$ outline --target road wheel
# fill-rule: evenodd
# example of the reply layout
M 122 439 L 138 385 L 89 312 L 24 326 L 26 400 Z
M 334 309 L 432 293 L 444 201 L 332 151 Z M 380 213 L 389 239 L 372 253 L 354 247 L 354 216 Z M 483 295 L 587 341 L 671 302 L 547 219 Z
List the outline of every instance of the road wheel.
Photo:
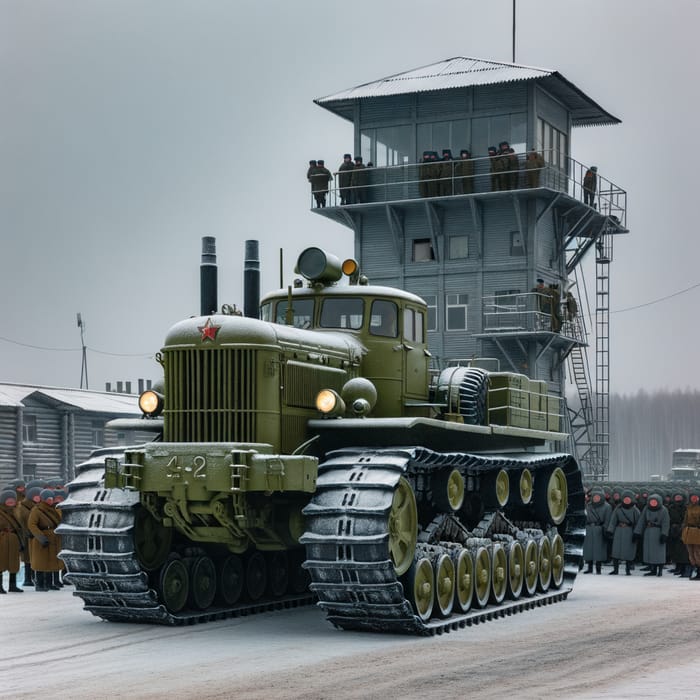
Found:
M 161 572 L 159 586 L 159 590 L 163 603 L 170 612 L 176 613 L 182 610 L 187 602 L 189 590 L 189 575 L 186 566 L 180 558 L 173 558 L 164 565 Z

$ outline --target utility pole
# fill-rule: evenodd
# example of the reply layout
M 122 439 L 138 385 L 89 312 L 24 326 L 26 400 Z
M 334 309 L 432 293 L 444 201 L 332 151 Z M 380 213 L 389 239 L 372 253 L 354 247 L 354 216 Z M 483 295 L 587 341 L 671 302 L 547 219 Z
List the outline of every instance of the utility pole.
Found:
M 82 353 L 81 378 L 80 381 L 80 389 L 83 389 L 83 381 L 85 385 L 85 389 L 89 389 L 88 382 L 88 374 L 87 363 L 86 346 L 84 340 L 84 332 L 85 326 L 80 311 L 77 314 L 77 325 L 80 330 Z

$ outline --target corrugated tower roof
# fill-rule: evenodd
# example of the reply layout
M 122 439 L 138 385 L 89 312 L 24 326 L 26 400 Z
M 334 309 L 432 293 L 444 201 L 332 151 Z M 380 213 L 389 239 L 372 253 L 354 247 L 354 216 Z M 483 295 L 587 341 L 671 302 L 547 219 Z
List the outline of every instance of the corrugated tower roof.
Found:
M 422 92 L 446 90 L 476 86 L 501 84 L 510 82 L 537 81 L 550 93 L 564 103 L 571 113 L 573 125 L 578 126 L 617 124 L 620 120 L 606 111 L 557 71 L 508 63 L 503 63 L 468 57 L 453 57 L 439 62 L 387 77 L 314 100 L 319 105 L 340 116 L 352 121 L 354 100 Z

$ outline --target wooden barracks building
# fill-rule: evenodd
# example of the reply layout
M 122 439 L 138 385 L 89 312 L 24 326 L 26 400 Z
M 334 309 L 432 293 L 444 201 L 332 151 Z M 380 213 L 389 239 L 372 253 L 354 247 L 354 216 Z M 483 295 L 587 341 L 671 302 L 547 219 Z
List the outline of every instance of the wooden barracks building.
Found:
M 135 431 L 120 432 L 106 428 L 105 423 L 114 418 L 133 418 L 141 415 L 137 404 L 138 396 L 127 394 L 0 383 L 0 487 L 17 478 L 28 480 L 33 478 L 70 480 L 74 475 L 75 466 L 85 459 L 95 448 L 131 444 L 152 440 L 152 433 Z

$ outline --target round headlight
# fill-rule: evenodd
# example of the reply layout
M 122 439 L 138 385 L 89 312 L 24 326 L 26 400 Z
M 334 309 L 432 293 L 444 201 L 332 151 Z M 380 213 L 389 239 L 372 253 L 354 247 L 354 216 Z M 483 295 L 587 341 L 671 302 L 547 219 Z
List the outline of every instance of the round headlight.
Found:
M 146 390 L 139 396 L 139 408 L 145 415 L 152 416 L 157 416 L 162 412 L 163 406 L 163 397 L 154 390 Z
M 317 394 L 316 401 L 316 408 L 323 414 L 327 416 L 335 416 L 343 414 L 345 411 L 345 404 L 339 395 L 334 391 L 330 389 L 324 389 Z

